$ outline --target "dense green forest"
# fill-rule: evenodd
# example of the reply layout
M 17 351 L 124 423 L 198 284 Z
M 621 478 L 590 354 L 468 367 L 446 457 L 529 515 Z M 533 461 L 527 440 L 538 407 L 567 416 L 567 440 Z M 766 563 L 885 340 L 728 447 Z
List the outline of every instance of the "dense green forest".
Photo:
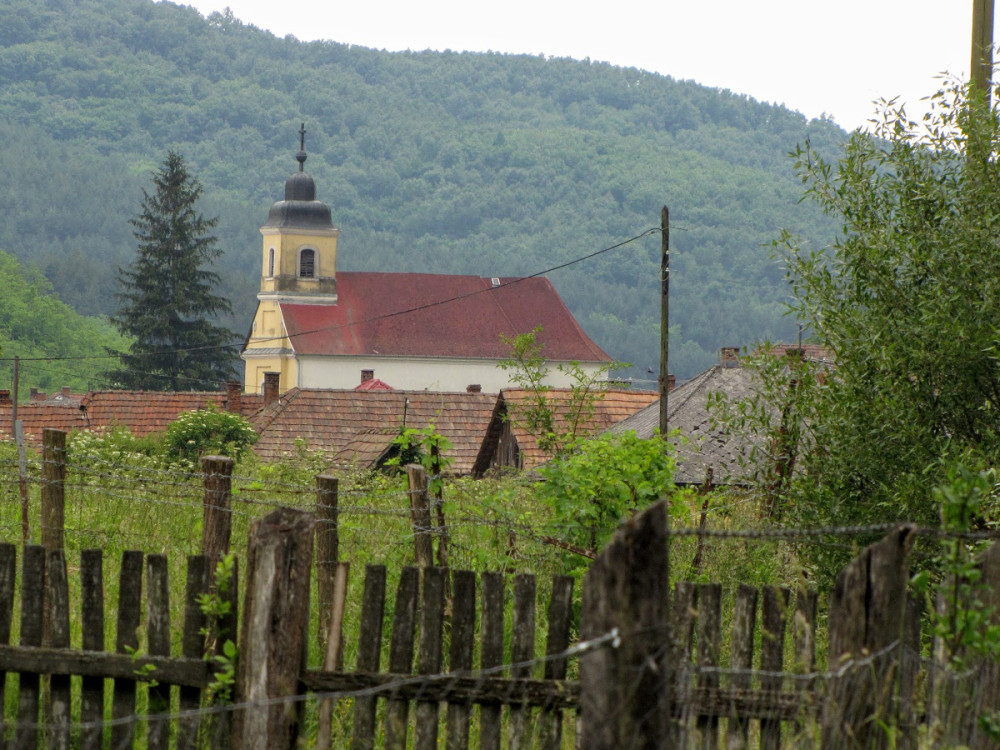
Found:
M 137 215 L 142 188 L 169 148 L 178 150 L 205 187 L 201 210 L 220 219 L 217 232 L 224 255 L 217 266 L 235 314 L 224 323 L 243 334 L 249 325 L 259 279 L 259 228 L 293 169 L 299 123 L 306 122 L 309 170 L 341 231 L 339 268 L 507 275 L 532 274 L 620 242 L 658 224 L 662 204 L 672 209 L 671 369 L 684 379 L 716 361 L 718 346 L 795 336 L 794 323 L 782 315 L 787 292 L 781 267 L 770 258 L 769 244 L 783 226 L 818 245 L 827 243 L 835 229 L 814 207 L 798 203 L 801 191 L 786 153 L 808 138 L 820 152 L 832 152 L 846 137 L 836 125 L 725 91 L 608 64 L 520 55 L 422 52 L 390 53 L 336 43 L 282 39 L 221 13 L 205 18 L 192 8 L 146 0 L 8 0 L 0 5 L 0 158 L 5 179 L 0 186 L 0 247 L 41 269 L 61 299 L 85 315 L 108 315 L 115 309 L 116 270 L 134 257 L 129 219 Z M 633 374 L 641 379 L 658 361 L 659 238 L 653 235 L 550 275 L 583 327 L 613 356 L 636 364 Z
M 23 398 L 27 399 L 29 386 L 48 393 L 67 385 L 78 392 L 98 385 L 100 372 L 110 365 L 104 357 L 105 347 L 121 349 L 125 342 L 110 323 L 103 319 L 82 316 L 53 295 L 51 285 L 37 269 L 30 266 L 25 267 L 9 254 L 0 252 L 0 355 L 8 360 L 16 356 L 23 358 L 22 367 L 25 373 Z M 0 386 L 7 389 L 10 385 L 0 381 Z

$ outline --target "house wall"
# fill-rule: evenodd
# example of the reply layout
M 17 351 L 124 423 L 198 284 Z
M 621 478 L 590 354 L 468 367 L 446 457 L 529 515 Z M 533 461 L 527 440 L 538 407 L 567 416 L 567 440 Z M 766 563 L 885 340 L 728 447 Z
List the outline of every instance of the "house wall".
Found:
M 484 392 L 495 393 L 514 385 L 510 380 L 510 373 L 499 368 L 499 360 L 419 357 L 401 357 L 397 358 L 370 356 L 306 357 L 298 357 L 298 386 L 304 388 L 324 388 L 347 389 L 356 387 L 361 381 L 361 371 L 367 369 L 374 370 L 374 377 L 400 390 L 427 390 L 449 392 L 465 391 L 469 384 L 480 384 Z M 549 363 L 550 371 L 546 384 L 556 387 L 570 387 L 573 383 L 570 377 L 558 371 L 555 363 Z M 581 363 L 581 368 L 589 375 L 596 375 L 601 369 L 601 363 Z

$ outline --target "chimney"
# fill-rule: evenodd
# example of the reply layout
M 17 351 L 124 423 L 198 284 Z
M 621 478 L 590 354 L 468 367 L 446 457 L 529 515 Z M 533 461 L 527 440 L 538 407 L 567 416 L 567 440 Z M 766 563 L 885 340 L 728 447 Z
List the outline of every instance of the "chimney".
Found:
M 280 372 L 264 372 L 264 384 L 263 388 L 264 404 L 265 407 L 278 400 L 279 396 Z
M 61 394 L 65 397 L 69 397 L 71 394 L 71 388 L 67 386 L 63 386 L 61 389 Z
M 43 392 L 40 392 L 35 386 L 30 389 L 30 401 L 35 402 L 44 401 L 47 395 Z
M 668 374 L 667 379 L 667 389 L 668 393 L 674 390 L 676 386 L 676 375 L 672 374 Z
M 242 413 L 242 385 L 241 381 L 231 380 L 226 383 L 227 396 L 226 405 L 226 410 L 230 413 L 238 415 Z
M 482 393 L 482 388 L 481 384 L 469 384 L 466 389 L 468 393 Z
M 365 383 L 374 379 L 374 370 L 370 369 L 361 369 L 361 384 Z
M 721 347 L 720 352 L 720 358 L 722 367 L 727 368 L 740 367 L 740 347 Z
M 9 389 L 2 389 L 0 392 L 0 406 L 8 406 L 12 405 L 11 393 Z

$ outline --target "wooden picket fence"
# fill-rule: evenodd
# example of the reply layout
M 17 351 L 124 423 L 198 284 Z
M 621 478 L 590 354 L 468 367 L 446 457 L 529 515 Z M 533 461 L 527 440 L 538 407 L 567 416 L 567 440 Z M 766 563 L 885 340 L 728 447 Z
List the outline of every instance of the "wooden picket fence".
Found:
M 531 574 L 471 573 L 431 566 L 433 536 L 424 482 L 411 482 L 416 566 L 402 569 L 393 599 L 388 596 L 386 567 L 371 564 L 365 568 L 356 664 L 344 668 L 342 626 L 349 565 L 338 560 L 336 478 L 318 477 L 316 513 L 280 509 L 255 522 L 248 546 L 242 595 L 236 581 L 227 595 L 231 609 L 222 622 L 209 623 L 198 600 L 212 589 L 213 564 L 229 547 L 229 463 L 206 458 L 203 555 L 188 557 L 183 623 L 171 622 L 166 557 L 126 551 L 118 569 L 118 601 L 105 601 L 103 553 L 88 549 L 68 568 L 61 538 L 58 479 L 54 474 L 44 498 L 45 545 L 22 547 L 18 585 L 18 550 L 0 544 L 0 692 L 16 683 L 17 700 L 0 695 L 0 737 L 16 747 L 179 747 L 294 748 L 302 738 L 305 703 L 316 704 L 320 727 L 315 747 L 390 748 L 502 748 L 719 748 L 913 748 L 927 746 L 993 747 L 978 718 L 1000 709 L 1000 675 L 993 664 L 973 663 L 961 675 L 921 657 L 920 610 L 906 595 L 914 528 L 902 526 L 866 549 L 843 571 L 825 605 L 827 644 L 817 643 L 818 597 L 809 590 L 740 586 L 727 603 L 718 584 L 669 583 L 667 514 L 661 502 L 624 525 L 585 574 L 579 622 L 574 619 L 573 578 L 557 577 L 551 582 L 545 644 L 535 644 L 538 582 Z M 232 707 L 206 710 L 206 692 L 219 681 L 216 643 L 205 634 L 213 628 L 238 636 L 239 656 Z M 315 571 L 324 654 L 322 670 L 305 668 L 311 583 Z M 1000 605 L 1000 547 L 983 557 L 983 579 Z M 79 572 L 79 618 L 70 613 L 70 570 Z M 105 653 L 106 621 L 115 620 L 114 652 Z M 70 622 L 81 623 L 79 646 L 72 644 Z M 146 630 L 144 654 L 136 654 L 142 625 Z M 826 666 L 816 665 L 817 650 L 827 653 Z M 382 629 L 391 611 L 391 631 Z M 344 702 L 333 720 L 334 702 Z

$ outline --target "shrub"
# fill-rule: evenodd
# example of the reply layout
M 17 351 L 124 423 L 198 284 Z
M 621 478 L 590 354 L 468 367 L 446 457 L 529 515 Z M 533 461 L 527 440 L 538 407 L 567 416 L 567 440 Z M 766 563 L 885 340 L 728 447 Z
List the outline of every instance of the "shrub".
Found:
M 184 412 L 168 426 L 165 436 L 165 444 L 168 455 L 174 459 L 196 462 L 203 455 L 223 455 L 238 459 L 246 453 L 259 437 L 248 420 L 241 416 L 219 410 L 211 405 L 207 409 Z

